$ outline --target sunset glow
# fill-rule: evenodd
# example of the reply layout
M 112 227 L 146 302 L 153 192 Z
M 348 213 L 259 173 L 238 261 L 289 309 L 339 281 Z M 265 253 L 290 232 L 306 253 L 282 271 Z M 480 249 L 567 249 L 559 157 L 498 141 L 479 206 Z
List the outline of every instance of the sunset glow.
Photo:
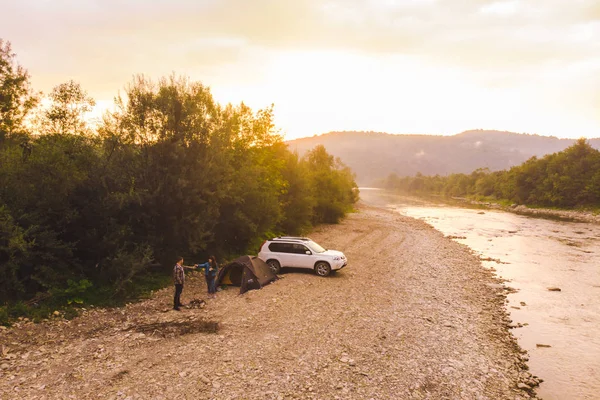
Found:
M 261 0 L 151 1 L 52 1 L 27 0 L 18 2 L 2 1 L 1 38 L 11 41 L 20 63 L 31 72 L 33 85 L 44 92 L 69 79 L 77 80 L 97 100 L 99 109 L 110 107 L 111 100 L 138 72 L 156 78 L 172 73 L 183 74 L 210 86 L 218 102 L 245 102 L 255 109 L 275 104 L 276 123 L 288 139 L 338 130 L 367 130 L 401 133 L 453 134 L 469 129 L 493 129 L 568 137 L 600 137 L 600 7 L 598 1 L 520 0 L 501 1 L 479 0 L 333 0 L 327 1 L 307 0 L 285 1 Z

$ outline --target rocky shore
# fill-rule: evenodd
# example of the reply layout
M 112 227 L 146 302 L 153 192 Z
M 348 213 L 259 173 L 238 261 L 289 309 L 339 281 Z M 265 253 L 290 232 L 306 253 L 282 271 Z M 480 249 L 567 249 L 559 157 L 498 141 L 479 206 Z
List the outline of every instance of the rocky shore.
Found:
M 600 214 L 594 213 L 590 211 L 570 210 L 564 210 L 541 208 L 531 208 L 524 205 L 520 205 L 514 204 L 510 206 L 505 206 L 495 203 L 478 201 L 455 197 L 451 199 L 474 205 L 488 207 L 486 208 L 497 209 L 522 215 L 543 218 L 547 218 L 590 223 L 600 223 Z
M 466 246 L 450 240 L 423 222 L 381 209 L 362 206 L 339 225 L 322 226 L 309 236 L 326 247 L 344 251 L 350 261 L 348 267 L 325 279 L 310 273 L 285 270 L 280 280 L 260 290 L 239 295 L 236 287 L 219 292 L 216 299 L 205 299 L 205 283 L 200 275 L 189 273 L 183 297 L 188 306 L 181 312 L 171 311 L 172 288 L 164 288 L 148 300 L 119 309 L 90 309 L 69 322 L 59 316 L 39 325 L 24 320 L 9 329 L 0 330 L 0 399 L 106 398 L 115 399 L 522 399 L 534 398 L 538 379 L 527 372 L 527 358 L 510 332 L 511 322 L 505 309 L 507 290 Z

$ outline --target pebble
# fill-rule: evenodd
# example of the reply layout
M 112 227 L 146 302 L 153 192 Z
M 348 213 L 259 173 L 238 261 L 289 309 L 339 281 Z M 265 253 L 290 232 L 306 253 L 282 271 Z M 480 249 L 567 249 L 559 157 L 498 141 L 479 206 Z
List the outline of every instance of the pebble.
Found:
M 202 376 L 198 379 L 205 384 L 209 384 L 211 383 L 209 379 L 206 377 L 204 376 Z

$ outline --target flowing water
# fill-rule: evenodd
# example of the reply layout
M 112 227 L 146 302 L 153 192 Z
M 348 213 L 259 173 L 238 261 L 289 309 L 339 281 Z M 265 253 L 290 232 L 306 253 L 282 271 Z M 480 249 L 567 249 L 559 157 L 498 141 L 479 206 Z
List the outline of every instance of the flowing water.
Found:
M 600 224 L 566 222 L 527 217 L 501 211 L 463 208 L 412 200 L 375 189 L 361 189 L 361 198 L 367 204 L 387 207 L 405 215 L 423 220 L 441 232 L 468 246 L 484 258 L 495 261 L 483 261 L 484 266 L 496 269 L 497 275 L 508 280 L 507 285 L 518 291 L 508 295 L 507 309 L 513 322 L 527 325 L 512 330 L 522 348 L 528 351 L 530 372 L 545 380 L 536 391 L 542 399 L 600 399 Z M 560 288 L 550 292 L 549 288 Z

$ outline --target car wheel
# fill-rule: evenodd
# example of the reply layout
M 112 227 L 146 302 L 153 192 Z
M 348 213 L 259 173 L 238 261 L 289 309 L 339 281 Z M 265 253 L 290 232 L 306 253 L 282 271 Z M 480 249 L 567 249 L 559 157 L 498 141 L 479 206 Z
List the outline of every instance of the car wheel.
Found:
M 328 276 L 331 272 L 331 268 L 329 264 L 325 262 L 321 261 L 321 262 L 316 263 L 315 268 L 314 268 L 317 275 L 324 277 Z
M 280 263 L 276 260 L 268 260 L 267 263 L 274 274 L 279 274 L 281 269 L 281 267 Z

